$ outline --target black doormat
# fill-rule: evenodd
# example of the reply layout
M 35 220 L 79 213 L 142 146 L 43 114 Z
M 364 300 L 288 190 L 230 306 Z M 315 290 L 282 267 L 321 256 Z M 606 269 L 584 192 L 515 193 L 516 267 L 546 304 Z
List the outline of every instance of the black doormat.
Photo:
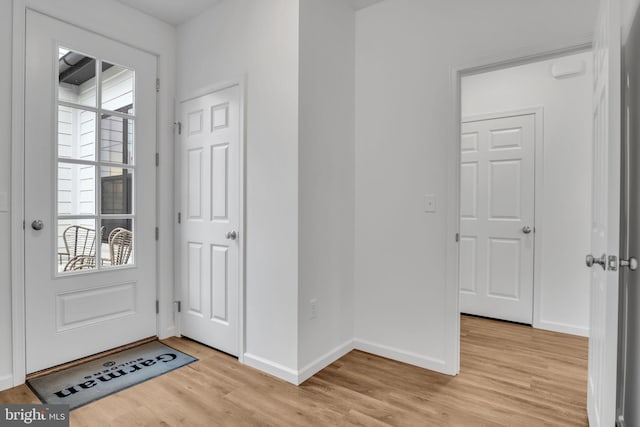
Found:
M 52 404 L 68 404 L 70 409 L 74 409 L 176 369 L 194 362 L 195 358 L 156 341 L 149 343 L 107 356 L 60 371 L 27 381 L 28 385 L 43 403 Z

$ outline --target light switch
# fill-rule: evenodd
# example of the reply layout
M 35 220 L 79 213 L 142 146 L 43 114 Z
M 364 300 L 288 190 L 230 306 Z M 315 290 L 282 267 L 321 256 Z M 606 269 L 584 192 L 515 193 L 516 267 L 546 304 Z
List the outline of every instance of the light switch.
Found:
M 432 194 L 427 194 L 429 195 L 425 195 L 425 212 L 430 213 L 435 213 L 436 211 L 436 204 L 437 206 L 436 200 L 436 196 Z
M 1 212 L 5 213 L 9 211 L 8 204 L 8 194 L 5 192 L 0 192 L 0 212 Z

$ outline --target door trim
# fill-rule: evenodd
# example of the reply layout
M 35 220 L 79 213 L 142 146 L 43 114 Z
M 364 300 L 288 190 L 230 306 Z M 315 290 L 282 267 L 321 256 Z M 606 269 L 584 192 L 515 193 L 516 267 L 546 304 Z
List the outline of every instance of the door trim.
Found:
M 174 202 L 162 202 L 159 192 L 160 188 L 167 179 L 172 186 L 173 178 L 170 156 L 173 137 L 168 127 L 160 125 L 171 120 L 173 113 L 172 101 L 174 90 L 173 82 L 169 81 L 174 74 L 172 62 L 175 51 L 170 47 L 165 46 L 161 36 L 149 41 L 141 41 L 137 39 L 125 40 L 126 34 L 122 35 L 122 40 L 107 31 L 87 28 L 82 25 L 81 19 L 91 14 L 87 9 L 79 10 L 78 15 L 62 17 L 57 15 L 55 6 L 49 3 L 36 0 L 12 0 L 12 36 L 11 147 L 12 151 L 10 227 L 11 269 L 11 312 L 12 378 L 0 378 L 1 385 L 7 383 L 16 386 L 26 383 L 26 353 L 25 264 L 23 223 L 24 219 L 24 174 L 25 96 L 26 16 L 28 9 L 148 53 L 157 57 L 157 77 L 168 80 L 161 88 L 156 99 L 156 151 L 161 153 L 161 161 L 156 174 L 157 190 L 156 203 L 170 206 Z M 160 339 L 175 335 L 174 314 L 168 310 L 172 307 L 174 283 L 162 278 L 173 276 L 172 272 L 160 274 L 164 267 L 157 261 L 156 274 L 156 294 L 161 309 L 157 319 L 156 333 Z M 173 225 L 172 216 L 159 212 L 156 218 L 157 224 L 168 236 Z M 172 244 L 169 239 L 166 244 L 160 239 L 155 249 L 157 259 L 168 250 L 172 253 Z
M 525 51 L 519 54 L 509 54 L 493 58 L 483 59 L 470 63 L 450 67 L 450 93 L 452 97 L 450 111 L 449 138 L 450 142 L 447 149 L 447 171 L 446 232 L 445 273 L 446 281 L 445 304 L 445 353 L 446 367 L 445 372 L 455 376 L 460 370 L 460 324 L 459 291 L 459 246 L 455 239 L 456 234 L 460 231 L 459 223 L 460 213 L 460 189 L 461 109 L 461 77 L 511 67 L 586 51 L 592 49 L 592 34 L 585 34 L 576 40 L 575 44 L 559 47 L 544 46 Z
M 533 236 L 534 248 L 533 283 L 532 314 L 532 326 L 540 329 L 545 324 L 541 320 L 541 283 L 542 261 L 543 230 L 537 226 L 542 216 L 543 209 L 544 193 L 543 189 L 544 183 L 544 107 L 533 107 L 515 110 L 501 112 L 497 112 L 461 117 L 461 125 L 466 122 L 488 120 L 511 117 L 533 115 L 534 119 L 534 214 L 533 226 L 534 230 Z M 458 194 L 461 194 L 461 181 L 458 184 Z M 458 220 L 460 221 L 460 213 L 458 213 Z M 458 278 L 458 289 L 460 285 Z
M 26 318 L 25 301 L 24 206 L 24 164 L 25 104 L 26 18 L 26 0 L 13 0 L 13 42 L 12 49 L 13 53 L 12 82 L 12 151 L 11 192 L 11 255 L 12 299 L 12 347 L 13 381 L 14 386 L 24 383 L 26 378 Z
M 203 87 L 178 98 L 175 103 L 175 122 L 179 122 L 181 115 L 181 103 L 235 86 L 239 89 L 239 112 L 240 128 L 239 132 L 240 152 L 239 214 L 238 265 L 238 335 L 238 361 L 244 365 L 246 344 L 245 339 L 245 277 L 246 219 L 245 210 L 246 202 L 245 198 L 246 192 L 246 142 L 245 135 L 246 131 L 245 112 L 247 79 L 245 74 L 225 81 Z M 182 260 L 179 256 L 182 229 L 179 225 L 174 228 L 174 253 L 178 255 L 174 257 L 174 273 L 175 293 L 178 300 L 182 300 L 180 283 L 182 270 Z M 180 138 L 176 131 L 174 149 L 174 167 L 175 175 L 174 188 L 175 194 L 179 194 L 181 190 L 181 161 Z M 181 210 L 181 198 L 174 197 L 174 210 L 176 218 Z M 181 312 L 176 318 L 177 335 L 181 336 Z

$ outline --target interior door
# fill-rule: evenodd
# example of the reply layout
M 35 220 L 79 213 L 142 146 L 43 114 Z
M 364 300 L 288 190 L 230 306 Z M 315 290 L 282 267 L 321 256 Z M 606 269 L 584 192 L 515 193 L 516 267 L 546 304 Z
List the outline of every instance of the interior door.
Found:
M 238 356 L 239 340 L 239 255 L 241 143 L 240 138 L 240 91 L 237 85 L 181 103 L 181 137 L 180 142 L 182 178 L 181 227 L 182 305 L 181 334 L 233 355 Z
M 533 303 L 534 227 L 534 184 L 535 114 L 507 116 L 485 120 L 467 121 L 462 124 L 461 152 L 460 251 L 460 311 L 465 313 L 524 323 L 532 324 Z
M 28 373 L 40 370 L 151 336 L 156 335 L 155 234 L 156 58 L 149 54 L 35 12 L 28 10 L 26 33 L 25 166 L 25 220 L 26 364 Z
M 620 249 L 620 216 L 621 188 L 620 184 L 621 156 L 621 57 L 620 12 L 618 0 L 601 0 L 594 43 L 594 52 L 593 165 L 593 196 L 591 246 L 591 255 L 587 256 L 587 265 L 592 267 L 590 296 L 591 300 L 588 381 L 588 412 L 590 425 L 597 427 L 613 426 L 616 421 L 616 414 L 619 276 L 617 255 Z

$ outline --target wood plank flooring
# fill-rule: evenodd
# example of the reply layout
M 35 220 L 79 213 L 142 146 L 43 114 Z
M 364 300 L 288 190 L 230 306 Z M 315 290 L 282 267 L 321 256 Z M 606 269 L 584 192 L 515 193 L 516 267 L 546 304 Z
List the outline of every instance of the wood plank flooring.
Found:
M 285 426 L 509 426 L 587 426 L 586 399 L 587 339 L 533 329 L 529 327 L 462 315 L 461 330 L 461 373 L 454 378 L 354 350 L 298 387 L 238 363 L 235 359 L 189 340 L 170 338 L 165 343 L 200 359 L 195 363 L 75 410 L 71 414 L 71 426 L 249 426 L 262 425 Z M 0 403 L 40 403 L 25 385 L 0 393 Z

